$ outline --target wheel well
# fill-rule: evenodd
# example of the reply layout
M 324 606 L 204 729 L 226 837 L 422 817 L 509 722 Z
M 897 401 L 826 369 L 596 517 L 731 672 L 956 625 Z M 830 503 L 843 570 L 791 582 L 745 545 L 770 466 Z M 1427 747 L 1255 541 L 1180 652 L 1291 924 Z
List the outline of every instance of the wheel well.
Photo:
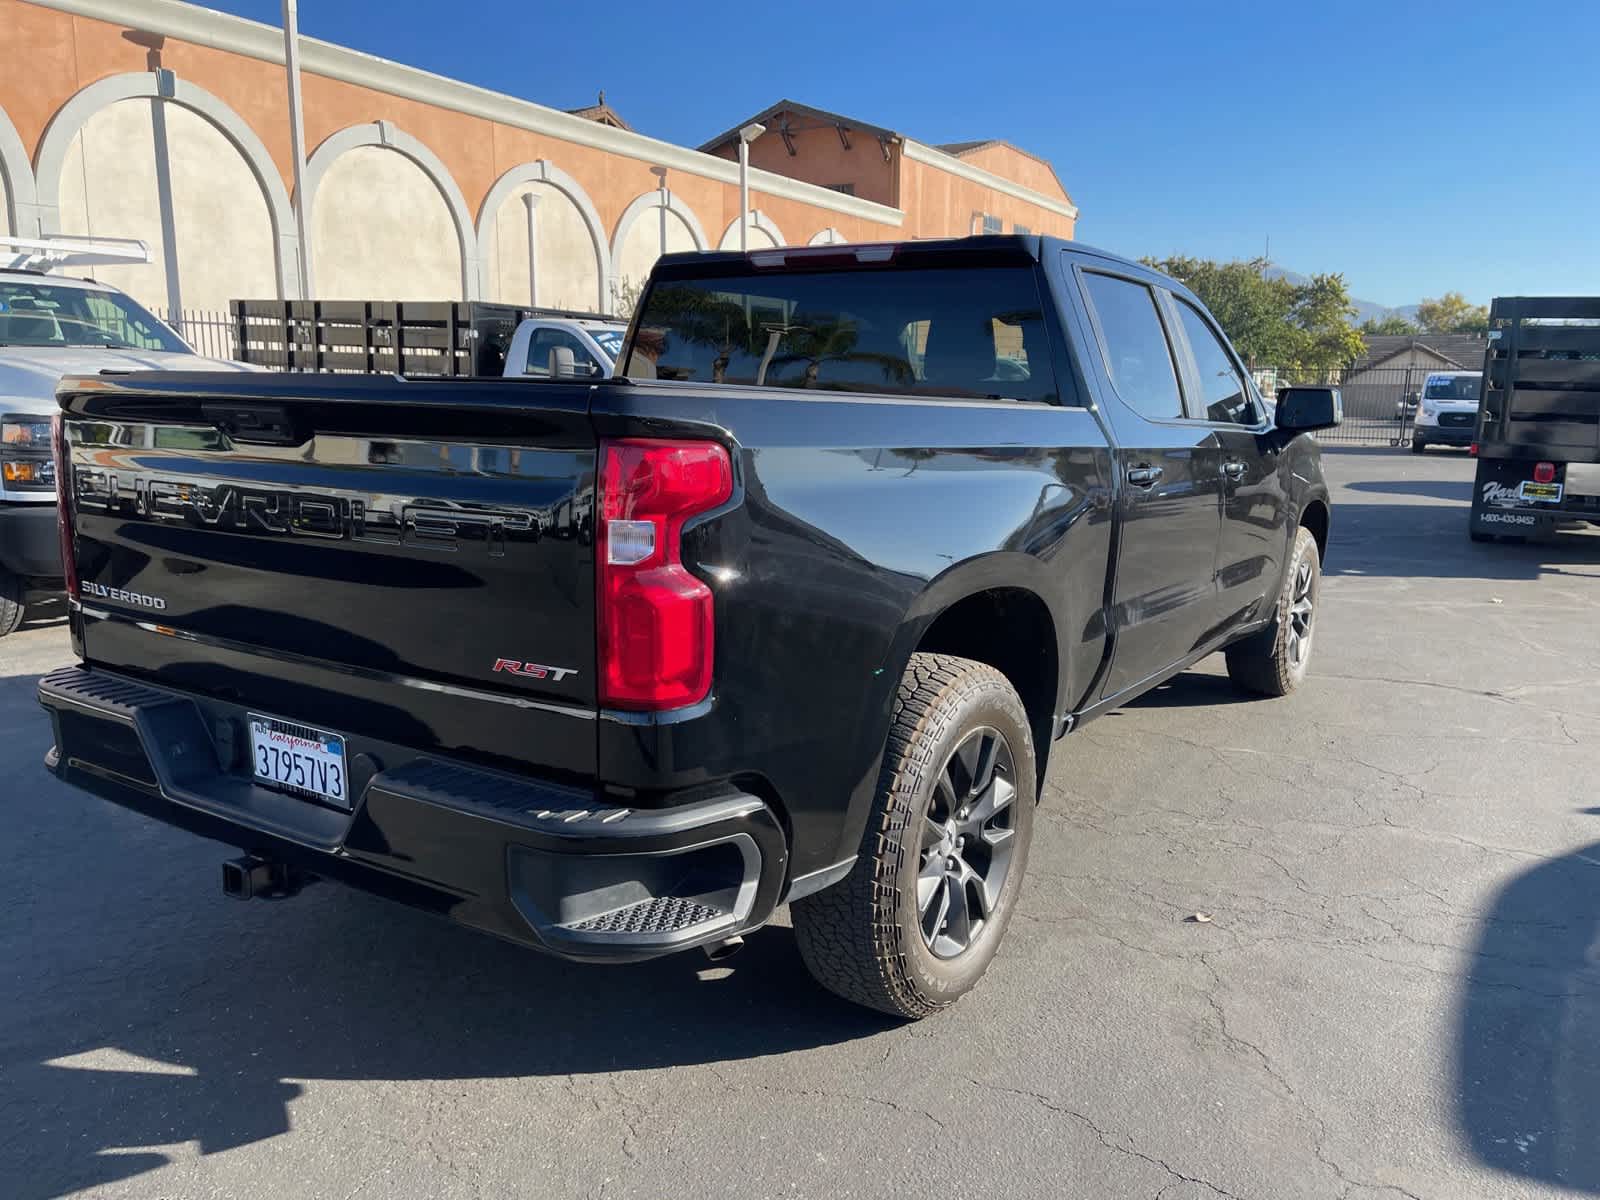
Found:
M 1320 500 L 1312 500 L 1303 508 L 1299 524 L 1309 530 L 1318 548 L 1319 560 L 1325 562 L 1326 558 L 1329 527 L 1329 513 L 1328 506 Z
M 1005 675 L 1018 692 L 1029 718 L 1041 788 L 1049 751 L 1053 741 L 1054 710 L 1058 691 L 1058 657 L 1054 622 L 1046 605 L 1035 593 L 1020 588 L 1000 588 L 974 594 L 946 608 L 924 634 L 916 649 L 965 657 L 991 665 Z

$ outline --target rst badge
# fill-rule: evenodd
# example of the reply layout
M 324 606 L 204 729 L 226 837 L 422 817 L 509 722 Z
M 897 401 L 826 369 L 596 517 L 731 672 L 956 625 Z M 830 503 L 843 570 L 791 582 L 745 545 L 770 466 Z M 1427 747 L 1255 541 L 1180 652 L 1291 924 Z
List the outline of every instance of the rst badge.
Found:
M 555 667 L 536 663 L 501 658 L 496 660 L 492 669 L 495 672 L 509 673 L 520 677 L 558 682 L 577 673 L 575 669 Z

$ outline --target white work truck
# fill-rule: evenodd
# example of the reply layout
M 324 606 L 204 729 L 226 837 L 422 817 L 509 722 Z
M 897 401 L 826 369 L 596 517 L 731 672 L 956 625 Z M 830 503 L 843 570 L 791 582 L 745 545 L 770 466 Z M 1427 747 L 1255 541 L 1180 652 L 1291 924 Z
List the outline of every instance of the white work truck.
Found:
M 152 370 L 253 370 L 243 364 L 199 356 L 174 330 L 119 290 L 91 279 L 69 278 L 52 272 L 62 267 L 150 261 L 143 242 L 106 238 L 0 239 L 0 638 L 18 629 L 31 594 L 61 590 L 62 582 L 51 430 L 56 385 L 62 376 Z
M 598 315 L 548 316 L 540 315 L 521 321 L 507 350 L 504 376 L 551 377 L 606 377 L 611 375 L 626 332 L 626 322 Z

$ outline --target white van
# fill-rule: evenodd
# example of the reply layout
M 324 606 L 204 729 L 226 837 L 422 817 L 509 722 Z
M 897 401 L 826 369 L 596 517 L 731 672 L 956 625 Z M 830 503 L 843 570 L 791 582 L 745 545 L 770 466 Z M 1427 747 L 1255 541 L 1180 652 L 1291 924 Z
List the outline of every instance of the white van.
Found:
M 1421 453 L 1430 445 L 1469 446 L 1474 439 L 1482 384 L 1482 373 L 1470 371 L 1443 371 L 1428 373 L 1414 420 L 1411 449 L 1415 453 Z

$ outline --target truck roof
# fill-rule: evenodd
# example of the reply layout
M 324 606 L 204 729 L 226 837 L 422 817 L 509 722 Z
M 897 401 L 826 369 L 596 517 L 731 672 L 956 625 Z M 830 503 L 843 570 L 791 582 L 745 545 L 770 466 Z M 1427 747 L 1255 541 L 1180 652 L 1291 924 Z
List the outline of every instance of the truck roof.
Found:
M 1058 250 L 1097 258 L 1127 274 L 1155 282 L 1192 301 L 1198 300 L 1183 283 L 1125 256 L 1079 242 L 1053 236 L 1024 234 L 990 234 L 955 238 L 771 248 L 751 251 L 680 252 L 659 257 L 650 275 L 653 280 L 669 278 L 687 279 L 758 272 L 776 267 L 829 269 L 878 266 L 890 262 L 906 262 L 910 265 L 972 267 L 1038 262 Z
M 0 267 L 0 280 L 13 278 L 28 282 L 42 282 L 54 287 L 58 286 L 106 292 L 119 290 L 109 285 L 92 279 L 58 275 L 32 268 Z

